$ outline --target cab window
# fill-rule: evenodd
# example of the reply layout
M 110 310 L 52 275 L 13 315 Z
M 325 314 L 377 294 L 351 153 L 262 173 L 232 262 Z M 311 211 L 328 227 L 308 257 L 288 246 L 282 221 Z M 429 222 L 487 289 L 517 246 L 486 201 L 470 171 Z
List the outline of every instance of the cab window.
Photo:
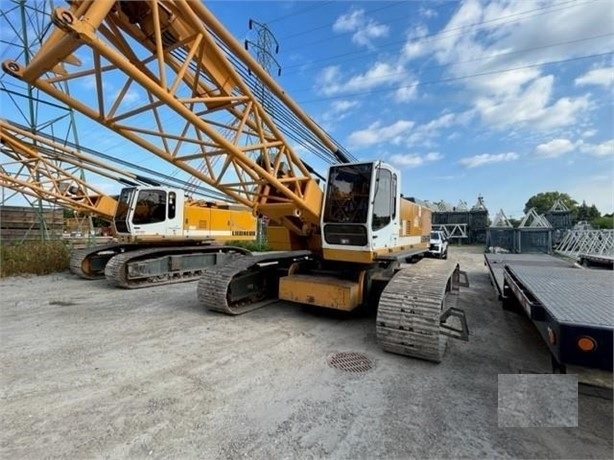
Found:
M 134 212 L 133 223 L 139 225 L 163 222 L 166 218 L 166 192 L 159 190 L 143 190 L 139 192 Z
M 391 172 L 387 170 L 380 169 L 379 168 L 375 186 L 375 193 L 373 209 L 372 226 L 372 230 L 378 230 L 389 224 L 394 211 L 395 204 L 392 192 L 393 184 L 393 180 Z

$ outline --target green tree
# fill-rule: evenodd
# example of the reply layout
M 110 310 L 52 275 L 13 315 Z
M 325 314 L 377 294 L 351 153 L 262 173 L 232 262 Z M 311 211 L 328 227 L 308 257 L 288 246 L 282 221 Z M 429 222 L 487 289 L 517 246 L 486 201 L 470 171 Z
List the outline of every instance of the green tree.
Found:
M 587 205 L 585 201 L 581 205 L 576 208 L 572 220 L 576 222 L 579 221 L 586 221 L 591 222 L 601 217 L 601 215 L 599 211 L 594 204 L 590 206 Z
M 525 215 L 531 208 L 535 208 L 538 214 L 543 214 L 550 210 L 556 201 L 560 199 L 569 209 L 573 212 L 578 205 L 579 204 L 566 193 L 554 192 L 542 192 L 530 197 L 528 201 L 525 204 L 524 211 Z
M 513 218 L 509 217 L 511 218 L 508 218 L 509 223 L 515 228 L 517 228 L 519 225 L 521 221 L 521 219 L 517 219 Z

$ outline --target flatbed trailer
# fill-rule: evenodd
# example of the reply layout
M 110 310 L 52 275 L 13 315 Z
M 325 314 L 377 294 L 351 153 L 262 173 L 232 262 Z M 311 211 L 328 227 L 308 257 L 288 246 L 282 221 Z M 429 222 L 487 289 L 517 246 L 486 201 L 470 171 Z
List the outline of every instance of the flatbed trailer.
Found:
M 606 271 L 550 267 L 546 269 L 539 267 L 507 265 L 504 272 L 504 296 L 513 295 L 536 326 L 556 362 L 562 366 L 572 364 L 612 371 L 613 362 L 614 300 L 612 285 L 612 274 Z
M 614 302 L 613 277 L 611 271 L 583 269 L 565 260 L 543 254 L 485 254 L 485 258 L 493 283 L 505 308 L 522 312 L 534 323 L 540 335 L 550 350 L 554 370 L 565 372 L 568 365 L 613 371 Z
M 579 264 L 587 267 L 600 268 L 612 270 L 614 269 L 614 256 L 610 255 L 593 254 L 587 253 L 577 255 Z

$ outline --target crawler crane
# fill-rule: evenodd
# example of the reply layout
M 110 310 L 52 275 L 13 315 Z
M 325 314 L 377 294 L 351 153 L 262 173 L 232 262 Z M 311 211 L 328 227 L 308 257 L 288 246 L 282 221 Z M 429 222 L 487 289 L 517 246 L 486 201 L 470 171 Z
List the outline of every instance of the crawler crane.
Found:
M 68 8 L 57 8 L 51 15 L 56 27 L 27 66 L 5 60 L 3 70 L 36 87 L 253 210 L 269 218 L 268 245 L 281 252 L 233 259 L 224 265 L 207 268 L 198 283 L 198 297 L 206 308 L 235 316 L 279 299 L 348 312 L 363 307 L 377 309 L 376 330 L 379 344 L 388 351 L 440 362 L 448 335 L 466 339 L 467 331 L 463 313 L 454 307 L 463 275 L 457 264 L 423 260 L 405 267 L 406 260 L 419 259 L 428 249 L 431 221 L 431 211 L 402 197 L 401 176 L 395 168 L 381 161 L 349 162 L 349 157 L 277 84 L 200 1 L 71 1 Z M 335 158 L 337 163 L 329 167 L 324 191 L 312 170 L 289 143 L 292 138 L 308 151 Z M 64 91 L 63 84 L 81 80 L 96 81 L 95 95 Z M 455 315 L 463 327 L 455 329 L 446 322 Z M 267 88 L 266 104 L 261 90 Z
M 117 243 L 73 251 L 71 255 L 71 271 L 84 279 L 94 279 L 106 276 L 109 281 L 122 287 L 141 287 L 172 282 L 187 281 L 199 277 L 204 267 L 224 261 L 233 254 L 249 254 L 247 250 L 232 246 L 221 246 L 213 243 L 234 240 L 253 240 L 255 236 L 255 219 L 248 208 L 187 198 L 181 189 L 163 186 L 150 178 L 129 172 L 67 147 L 56 140 L 36 134 L 19 125 L 0 118 L 0 134 L 1 152 L 10 160 L 0 168 L 0 185 L 81 213 L 86 213 L 112 222 Z M 73 172 L 77 167 L 126 185 L 117 197 L 110 196 Z M 159 214 L 174 214 L 175 222 Z M 9 172 L 8 165 L 14 166 Z

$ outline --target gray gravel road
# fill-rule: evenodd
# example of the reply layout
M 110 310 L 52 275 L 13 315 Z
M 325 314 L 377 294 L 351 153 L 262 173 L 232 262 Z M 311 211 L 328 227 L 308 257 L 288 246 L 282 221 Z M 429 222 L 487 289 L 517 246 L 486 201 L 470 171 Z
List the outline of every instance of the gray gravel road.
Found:
M 502 311 L 490 285 L 481 253 L 452 248 L 451 253 L 469 273 L 472 287 L 464 290 L 458 305 L 466 310 L 472 335 L 469 343 L 451 341 L 444 362 L 438 365 L 385 353 L 376 346 L 374 316 L 351 319 L 280 302 L 240 317 L 229 317 L 202 310 L 196 298 L 196 283 L 129 291 L 109 288 L 104 281 L 83 281 L 68 274 L 0 280 L 2 303 L 0 314 L 1 433 L 0 457 L 5 458 L 289 458 L 612 458 L 612 401 L 582 395 L 578 398 L 578 428 L 498 428 L 498 374 L 514 374 L 521 370 L 548 371 L 549 357 L 531 323 L 514 314 Z M 369 372 L 350 374 L 328 366 L 327 358 L 340 351 L 358 352 L 369 358 L 374 366 Z
M 573 374 L 560 374 L 500 374 L 498 384 L 498 421 L 499 427 L 578 427 L 578 376 Z M 556 387 L 556 391 L 551 390 Z

